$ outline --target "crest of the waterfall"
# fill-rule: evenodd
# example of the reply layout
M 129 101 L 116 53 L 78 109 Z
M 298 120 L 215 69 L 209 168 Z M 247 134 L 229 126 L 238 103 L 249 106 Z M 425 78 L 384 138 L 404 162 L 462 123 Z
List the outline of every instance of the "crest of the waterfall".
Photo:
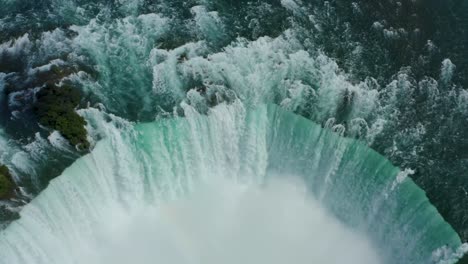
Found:
M 107 137 L 98 143 L 90 154 L 78 160 L 21 212 L 21 218 L 0 234 L 0 263 L 11 264 L 36 263 L 146 263 L 150 260 L 177 263 L 291 263 L 350 263 L 452 263 L 457 259 L 461 243 L 459 237 L 428 201 L 424 193 L 408 178 L 402 178 L 399 170 L 384 158 L 357 141 L 341 137 L 305 119 L 274 106 L 262 106 L 253 110 L 236 101 L 232 105 L 220 104 L 203 115 L 190 105 L 183 104 L 185 117 L 160 120 L 123 129 L 107 126 Z

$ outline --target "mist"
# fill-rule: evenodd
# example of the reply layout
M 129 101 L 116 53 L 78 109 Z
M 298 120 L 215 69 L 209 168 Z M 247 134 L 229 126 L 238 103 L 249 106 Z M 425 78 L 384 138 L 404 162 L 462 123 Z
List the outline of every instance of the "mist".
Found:
M 281 264 L 285 263 L 308 264 L 312 263 L 331 264 L 351 263 L 362 264 L 376 264 L 381 263 L 375 251 L 364 235 L 351 231 L 332 216 L 313 199 L 306 190 L 303 183 L 299 181 L 274 180 L 262 187 L 243 185 L 226 179 L 214 183 L 198 185 L 194 193 L 182 199 L 134 210 L 130 213 L 124 210 L 114 209 L 108 213 L 109 219 L 103 222 L 102 232 L 98 237 L 95 252 L 91 252 L 84 263 L 106 264 L 111 263 L 119 264 L 134 263 L 144 264 L 157 263 L 188 264 L 194 263 L 215 264 L 219 263 L 232 264 L 242 263 L 247 264 L 262 263 Z

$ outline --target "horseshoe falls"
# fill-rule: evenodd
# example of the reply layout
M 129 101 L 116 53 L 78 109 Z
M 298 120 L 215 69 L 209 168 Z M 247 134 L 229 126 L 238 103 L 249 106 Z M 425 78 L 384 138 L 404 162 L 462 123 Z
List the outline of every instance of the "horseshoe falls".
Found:
M 219 264 L 351 263 L 358 264 L 464 264 L 468 235 L 468 71 L 466 1 L 446 0 L 443 5 L 436 1 L 256 0 L 60 0 L 0 0 L 0 264 Z
M 435 249 L 444 250 L 456 249 L 460 244 L 460 239 L 450 226 L 443 220 L 421 190 L 401 171 L 384 158 L 363 144 L 328 131 L 308 120 L 273 106 L 262 106 L 255 110 L 247 110 L 240 104 L 216 106 L 205 116 L 189 109 L 187 117 L 136 125 L 130 132 L 120 133 L 99 142 L 91 153 L 79 159 L 34 200 L 22 210 L 21 219 L 11 224 L 0 237 L 0 260 L 4 263 L 187 263 L 434 263 L 449 263 L 446 255 L 438 255 Z

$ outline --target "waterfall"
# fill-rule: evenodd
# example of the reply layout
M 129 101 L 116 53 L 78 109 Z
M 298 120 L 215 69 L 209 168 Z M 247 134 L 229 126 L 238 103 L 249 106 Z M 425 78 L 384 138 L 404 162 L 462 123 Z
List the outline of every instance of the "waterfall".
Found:
M 461 244 L 460 238 L 429 202 L 424 193 L 408 176 L 412 171 L 401 171 L 386 159 L 359 141 L 343 137 L 304 118 L 273 105 L 263 105 L 253 108 L 246 107 L 239 100 L 229 104 L 219 104 L 204 115 L 184 103 L 185 116 L 137 124 L 129 129 L 115 131 L 99 142 L 91 153 L 79 159 L 21 211 L 21 217 L 0 234 L 0 263 L 10 264 L 129 263 L 325 263 L 383 263 L 455 263 Z

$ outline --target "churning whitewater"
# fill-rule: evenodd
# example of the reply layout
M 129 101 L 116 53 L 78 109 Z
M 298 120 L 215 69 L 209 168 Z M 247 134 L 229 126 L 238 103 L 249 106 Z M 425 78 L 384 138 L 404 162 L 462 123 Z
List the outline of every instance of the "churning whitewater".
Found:
M 185 105 L 186 117 L 136 125 L 125 133 L 120 131 L 101 141 L 90 154 L 78 160 L 21 212 L 21 218 L 2 233 L 0 238 L 0 262 L 5 264 L 42 263 L 172 263 L 354 263 L 359 264 L 394 263 L 452 263 L 456 258 L 455 252 L 461 243 L 458 236 L 428 201 L 423 191 L 387 160 L 361 143 L 341 137 L 305 119 L 271 105 L 249 110 L 239 102 L 230 105 L 221 104 L 202 116 L 192 107 Z
M 455 264 L 468 249 L 468 184 L 466 176 L 468 165 L 468 67 L 466 50 L 468 1 L 311 0 L 0 0 L 0 264 L 139 264 L 160 263 L 183 264 L 281 264 L 288 263 L 307 264 Z

